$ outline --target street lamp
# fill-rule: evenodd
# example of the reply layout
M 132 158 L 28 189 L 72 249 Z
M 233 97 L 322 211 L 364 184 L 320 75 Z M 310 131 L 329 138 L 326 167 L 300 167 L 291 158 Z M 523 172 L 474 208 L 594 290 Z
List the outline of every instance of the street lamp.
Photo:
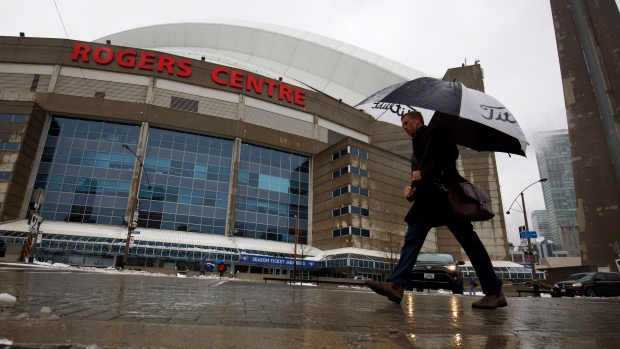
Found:
M 148 190 L 149 189 L 153 188 L 151 187 L 149 179 L 148 174 L 145 169 L 142 161 L 138 155 L 130 148 L 125 144 L 124 144 L 121 146 L 125 149 L 129 150 L 130 152 L 134 154 L 134 155 L 140 163 L 140 167 L 141 167 L 146 177 L 148 186 Z
M 295 221 L 294 240 L 294 264 L 293 283 L 297 282 L 296 281 L 296 261 L 297 249 L 298 223 L 298 215 L 294 215 Z
M 511 210 L 518 197 L 521 196 L 522 202 L 522 206 L 525 223 L 525 230 L 529 232 L 528 222 L 525 205 L 524 196 L 524 191 L 533 185 L 540 182 L 545 182 L 549 179 L 545 178 L 542 178 L 537 181 L 531 184 L 521 191 L 515 198 L 509 208 L 506 214 L 510 214 L 510 210 Z M 532 280 L 536 283 L 536 263 L 534 254 L 531 242 L 531 238 L 528 238 L 528 253 L 530 256 L 530 262 L 532 266 Z
M 123 269 L 127 263 L 128 257 L 128 253 L 130 245 L 131 233 L 135 228 L 133 221 L 135 214 L 136 204 L 129 203 L 130 209 L 129 220 L 127 224 L 128 225 L 126 243 L 125 249 L 123 257 L 123 261 L 122 265 Z M 129 148 L 127 144 L 122 144 L 122 147 L 127 150 L 134 154 L 134 155 L 139 162 L 140 166 L 146 177 L 148 186 L 148 189 L 151 189 L 150 181 L 148 177 L 148 174 L 145 169 L 141 158 L 130 148 Z M 131 194 L 130 192 L 130 202 L 131 200 Z M 136 197 L 137 200 L 137 194 Z

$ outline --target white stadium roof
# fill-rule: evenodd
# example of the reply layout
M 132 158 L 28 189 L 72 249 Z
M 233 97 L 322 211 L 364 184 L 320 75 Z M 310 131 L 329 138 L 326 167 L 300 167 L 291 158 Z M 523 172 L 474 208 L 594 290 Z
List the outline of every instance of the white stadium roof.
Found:
M 269 24 L 244 21 L 220 20 L 198 23 L 179 23 L 155 25 L 133 29 L 109 35 L 93 41 L 100 43 L 110 40 L 113 45 L 117 45 L 165 52 L 199 60 L 204 56 L 206 61 L 250 71 L 276 79 L 282 77 L 285 82 L 319 91 L 353 106 L 380 89 L 396 83 L 421 77 L 426 74 L 390 59 L 361 48 L 332 39 L 303 31 Z

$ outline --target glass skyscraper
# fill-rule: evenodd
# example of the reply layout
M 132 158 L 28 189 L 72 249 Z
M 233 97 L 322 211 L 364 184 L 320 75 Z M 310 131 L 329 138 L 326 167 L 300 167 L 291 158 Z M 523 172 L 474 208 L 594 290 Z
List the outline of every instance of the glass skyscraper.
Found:
M 549 224 L 551 238 L 557 250 L 565 250 L 569 252 L 569 256 L 576 257 L 580 256 L 579 247 L 579 241 L 576 198 L 568 130 L 556 130 L 552 131 L 534 133 L 534 143 L 539 170 L 541 178 L 548 178 L 548 181 L 542 183 Z

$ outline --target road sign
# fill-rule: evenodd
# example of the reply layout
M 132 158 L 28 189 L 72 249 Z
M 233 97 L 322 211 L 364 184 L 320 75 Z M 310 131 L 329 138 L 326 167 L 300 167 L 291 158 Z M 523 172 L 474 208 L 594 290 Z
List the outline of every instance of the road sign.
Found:
M 522 231 L 521 234 L 521 238 L 524 239 L 533 238 L 537 238 L 537 232 L 535 231 Z
M 42 219 L 39 215 L 32 213 L 29 224 L 29 230 L 32 234 L 36 234 L 38 232 L 38 228 L 40 223 L 42 220 Z
M 135 230 L 131 232 L 131 236 L 132 235 L 140 234 L 140 231 L 137 231 Z

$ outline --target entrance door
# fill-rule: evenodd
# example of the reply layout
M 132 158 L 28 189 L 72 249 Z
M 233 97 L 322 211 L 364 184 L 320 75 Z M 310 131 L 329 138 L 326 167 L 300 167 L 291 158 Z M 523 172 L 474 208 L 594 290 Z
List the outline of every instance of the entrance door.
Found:
M 277 268 L 265 267 L 263 269 L 263 274 L 276 275 L 281 275 L 282 271 L 281 272 L 281 268 Z

